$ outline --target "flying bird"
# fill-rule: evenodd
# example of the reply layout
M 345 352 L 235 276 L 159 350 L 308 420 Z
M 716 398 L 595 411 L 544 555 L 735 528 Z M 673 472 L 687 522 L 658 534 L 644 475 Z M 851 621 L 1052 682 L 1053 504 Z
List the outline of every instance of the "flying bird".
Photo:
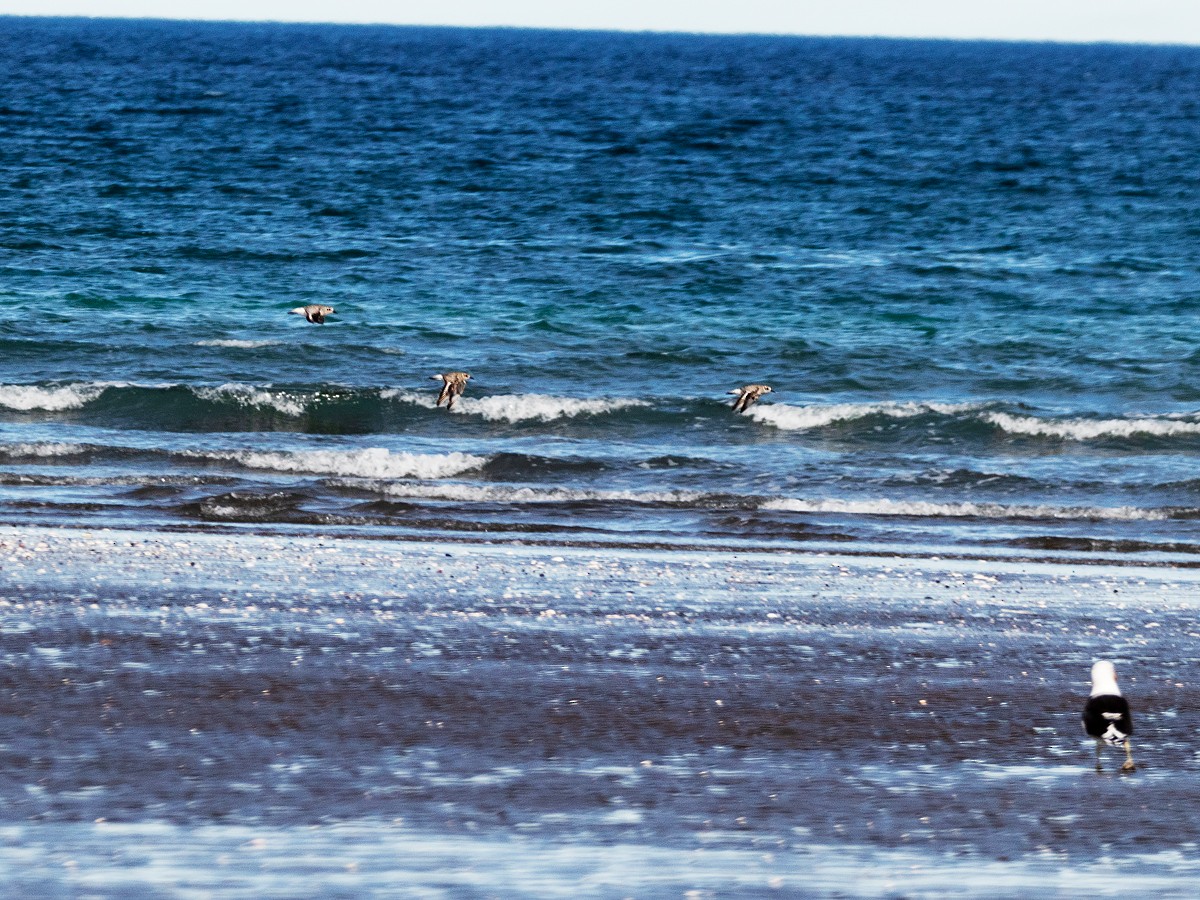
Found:
M 303 315 L 309 323 L 324 324 L 326 316 L 335 314 L 335 310 L 332 306 L 311 304 L 305 306 L 294 308 L 289 311 L 289 314 Z
M 1104 744 L 1124 748 L 1126 759 L 1120 770 L 1124 772 L 1134 771 L 1135 766 L 1131 751 L 1130 738 L 1134 731 L 1128 703 L 1117 685 L 1115 669 L 1112 663 L 1107 661 L 1097 661 L 1091 669 L 1092 688 L 1082 714 L 1084 728 L 1087 734 L 1096 740 L 1096 770 L 1102 771 L 1101 756 Z
M 749 384 L 727 392 L 731 394 L 737 394 L 738 398 L 733 405 L 733 412 L 742 413 L 762 396 L 773 391 L 772 387 L 764 384 Z
M 436 405 L 440 407 L 442 403 L 446 402 L 448 410 L 452 409 L 457 398 L 462 395 L 467 381 L 471 378 L 470 374 L 463 372 L 450 372 L 431 376 L 431 380 L 441 380 L 443 385 L 438 396 Z

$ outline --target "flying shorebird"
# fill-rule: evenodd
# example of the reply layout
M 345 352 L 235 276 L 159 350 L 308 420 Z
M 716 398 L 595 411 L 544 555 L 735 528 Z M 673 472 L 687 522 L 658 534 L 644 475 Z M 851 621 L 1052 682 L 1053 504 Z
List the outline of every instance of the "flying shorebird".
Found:
M 1091 669 L 1092 688 L 1082 714 L 1083 723 L 1086 733 L 1096 740 L 1096 770 L 1102 771 L 1101 756 L 1103 745 L 1123 746 L 1127 759 L 1120 769 L 1124 772 L 1134 771 L 1135 767 L 1129 739 L 1134 732 L 1128 703 L 1117 686 L 1115 669 L 1112 663 L 1107 661 L 1097 661 Z
M 326 316 L 335 314 L 335 310 L 332 306 L 312 304 L 291 309 L 288 314 L 303 315 L 309 323 L 324 324 Z
M 440 380 L 444 382 L 437 399 L 436 405 L 440 407 L 443 402 L 447 402 L 447 410 L 452 409 L 457 398 L 463 393 L 467 381 L 471 378 L 470 374 L 463 372 L 450 372 L 431 376 L 431 380 Z
M 744 412 L 763 395 L 772 392 L 771 386 L 763 384 L 749 384 L 728 392 L 730 394 L 737 394 L 738 398 L 733 405 L 733 411 L 737 413 Z

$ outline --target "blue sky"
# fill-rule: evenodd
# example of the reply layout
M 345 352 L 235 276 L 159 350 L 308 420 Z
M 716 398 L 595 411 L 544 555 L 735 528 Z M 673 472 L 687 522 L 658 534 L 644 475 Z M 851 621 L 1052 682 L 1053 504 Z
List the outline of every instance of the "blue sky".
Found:
M 114 16 L 168 18 L 470 25 L 496 25 L 633 30 L 780 33 L 826 35 L 871 35 L 1085 41 L 1109 41 L 1200 44 L 1200 0 L 789 0 L 556 0 L 422 0 L 135 0 L 0 0 L 0 14 Z

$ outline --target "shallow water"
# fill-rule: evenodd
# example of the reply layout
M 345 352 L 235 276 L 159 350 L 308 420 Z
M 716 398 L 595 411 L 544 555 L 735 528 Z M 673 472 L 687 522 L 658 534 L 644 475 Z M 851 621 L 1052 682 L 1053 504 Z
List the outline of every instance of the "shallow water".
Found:
M 1167 853 L 1074 866 L 1049 852 L 1019 864 L 908 851 L 856 850 L 810 845 L 801 834 L 767 845 L 730 833 L 683 851 L 613 838 L 558 844 L 534 836 L 461 838 L 385 822 L 372 826 L 313 826 L 291 829 L 270 828 L 83 825 L 17 828 L 0 831 L 0 861 L 48 860 L 63 873 L 33 870 L 10 884 L 50 896 L 163 895 L 178 897 L 293 897 L 319 890 L 322 896 L 491 897 L 515 893 L 535 897 L 626 896 L 635 889 L 639 896 L 744 897 L 815 896 L 895 897 L 900 896 L 983 897 L 1051 896 L 1190 896 L 1186 883 L 1197 876 L 1197 866 L 1189 854 Z
M 1196 556 L 1198 491 L 1196 196 L 1197 49 L 25 19 L 0 20 L 0 209 L 0 296 L 8 312 L 0 338 L 0 520 L 130 526 L 343 528 L 372 535 L 526 535 L 560 543 L 708 541 L 789 549 L 859 543 L 1016 552 Z M 435 409 L 432 373 L 463 368 L 475 376 L 453 412 Z M 726 392 L 747 382 L 770 382 L 776 391 L 740 417 Z M 286 313 L 309 301 L 338 307 L 324 327 Z

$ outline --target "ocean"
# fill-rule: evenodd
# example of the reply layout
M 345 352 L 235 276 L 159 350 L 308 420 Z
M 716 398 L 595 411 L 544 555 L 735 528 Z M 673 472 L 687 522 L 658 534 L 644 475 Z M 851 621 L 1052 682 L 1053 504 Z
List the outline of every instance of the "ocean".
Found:
M 0 521 L 22 523 L 282 530 L 547 542 L 724 545 L 786 550 L 862 546 L 1011 554 L 1090 553 L 1193 558 L 1200 549 L 1200 371 L 1198 105 L 1200 49 L 1180 48 L 7 18 L 0 25 L 0 296 L 8 315 L 0 333 Z M 435 408 L 434 374 L 460 369 L 473 377 L 453 411 Z M 768 382 L 774 392 L 738 416 L 728 390 Z M 287 312 L 309 302 L 337 308 L 323 327 Z

